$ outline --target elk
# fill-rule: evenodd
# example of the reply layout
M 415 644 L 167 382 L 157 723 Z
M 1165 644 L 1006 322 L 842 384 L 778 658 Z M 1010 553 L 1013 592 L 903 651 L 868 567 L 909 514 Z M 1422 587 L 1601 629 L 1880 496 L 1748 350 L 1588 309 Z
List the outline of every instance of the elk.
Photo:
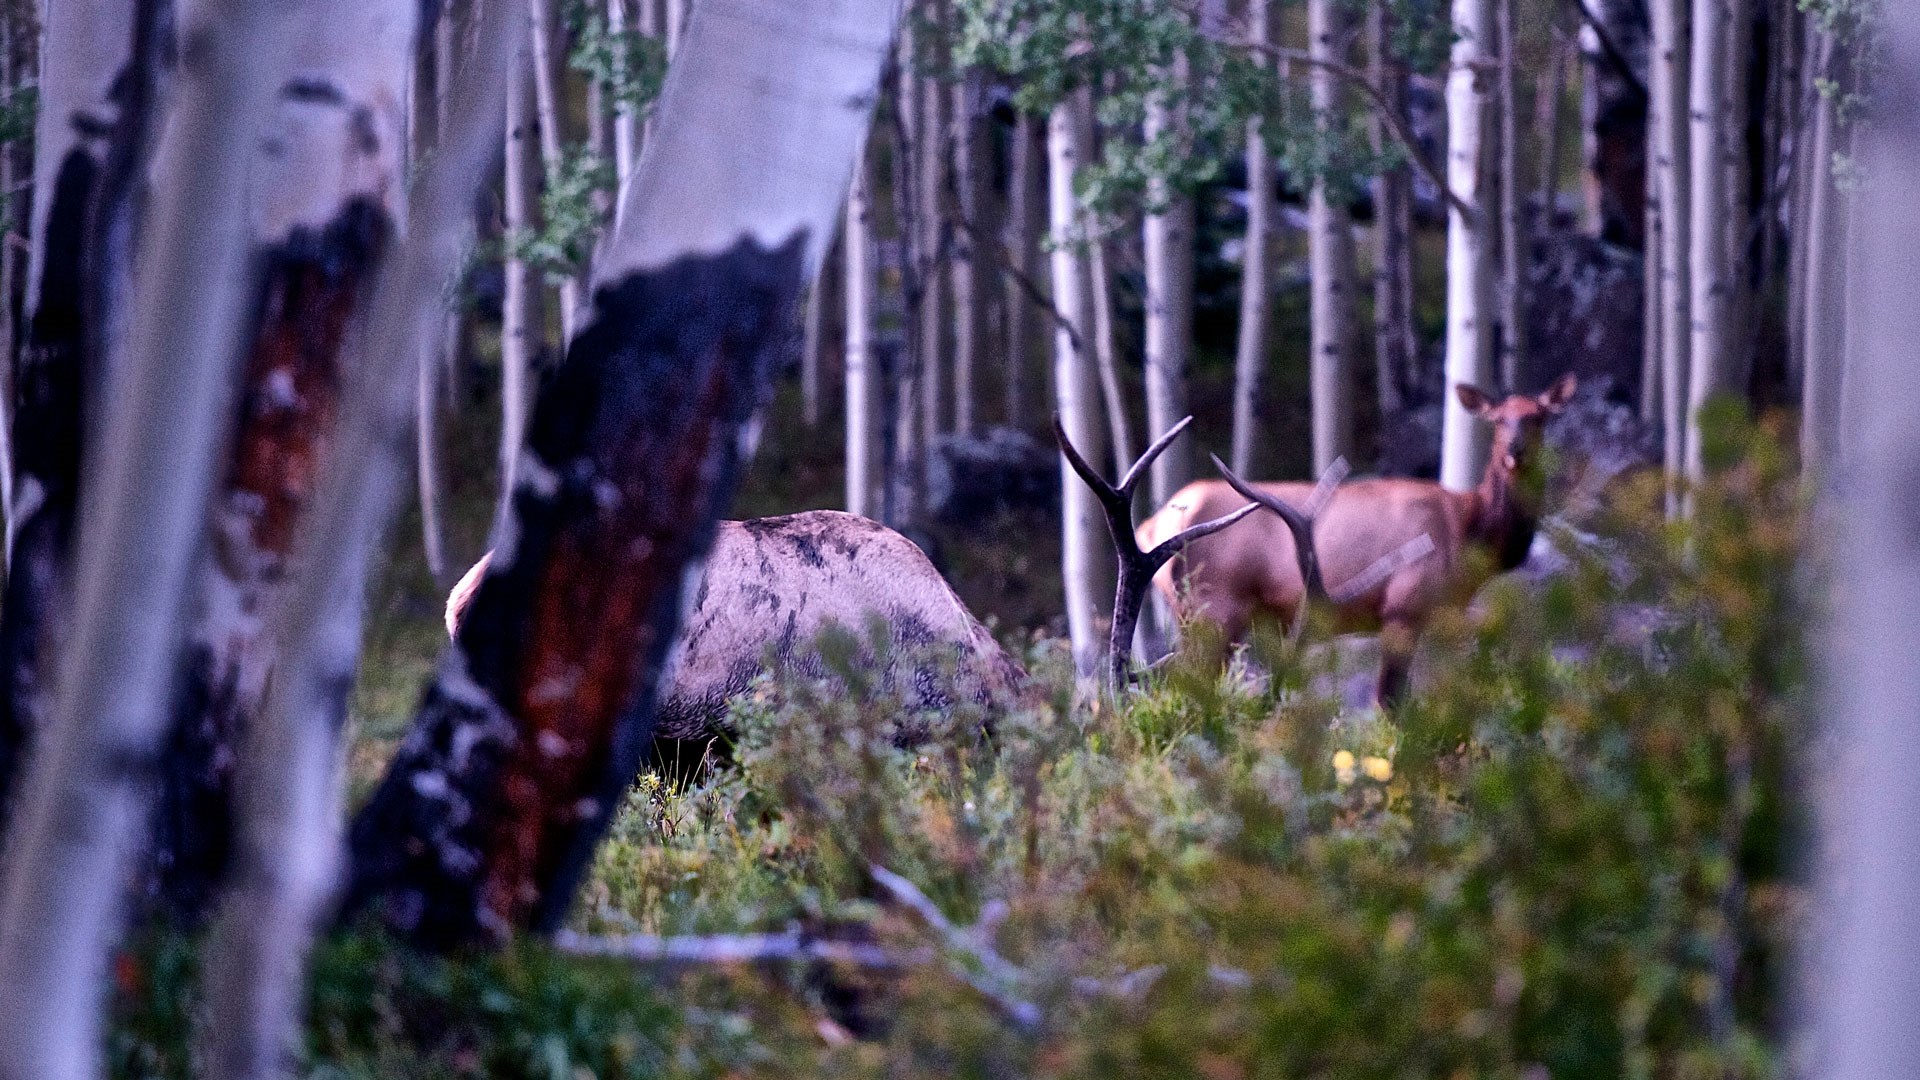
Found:
M 1427 621 L 1442 607 L 1461 608 L 1493 575 L 1523 565 L 1535 534 L 1543 485 L 1533 462 L 1547 419 L 1561 411 L 1577 389 L 1576 377 L 1569 372 L 1538 396 L 1514 395 L 1496 403 L 1486 391 L 1461 383 L 1454 390 L 1470 414 L 1494 427 L 1490 460 L 1480 484 L 1472 492 L 1452 492 L 1428 480 L 1374 478 L 1338 486 L 1310 521 L 1290 504 L 1309 499 L 1313 487 L 1303 483 L 1247 484 L 1234 477 L 1191 483 L 1137 529 L 1137 544 L 1148 548 L 1251 498 L 1273 511 L 1236 528 L 1195 540 L 1153 580 L 1182 619 L 1204 618 L 1218 624 L 1230 642 L 1242 641 L 1257 617 L 1272 616 L 1297 629 L 1311 588 L 1329 595 L 1336 628 L 1346 631 L 1379 631 L 1382 655 L 1375 700 L 1387 708 L 1404 698 L 1414 648 Z M 1422 535 L 1430 537 L 1432 558 L 1414 553 Z M 1321 576 L 1342 585 L 1327 590 Z
M 773 667 L 819 678 L 827 673 L 816 643 L 831 626 L 858 633 L 879 619 L 889 640 L 877 682 L 912 688 L 909 698 L 924 708 L 946 708 L 949 687 L 969 686 L 982 700 L 1021 688 L 1028 676 L 967 608 L 920 548 L 898 533 L 865 517 L 834 511 L 812 512 L 720 523 L 701 584 L 668 659 L 655 732 L 656 740 L 707 740 L 721 733 L 730 699 L 747 690 L 757 676 Z M 490 552 L 469 569 L 449 595 L 445 617 L 449 635 L 458 640 L 462 617 L 490 566 Z M 952 680 L 947 679 L 943 660 L 952 660 Z

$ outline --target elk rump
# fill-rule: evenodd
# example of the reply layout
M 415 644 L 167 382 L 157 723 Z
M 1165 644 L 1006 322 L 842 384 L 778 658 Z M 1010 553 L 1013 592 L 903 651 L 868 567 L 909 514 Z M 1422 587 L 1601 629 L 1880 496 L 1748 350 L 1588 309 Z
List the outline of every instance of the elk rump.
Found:
M 724 734 L 728 703 L 770 669 L 818 679 L 831 674 L 818 646 L 823 633 L 836 627 L 877 646 L 863 658 L 875 666 L 873 685 L 922 710 L 946 710 L 959 692 L 983 702 L 1020 689 L 1028 676 L 966 607 L 920 548 L 898 533 L 865 517 L 834 511 L 812 512 L 720 523 L 701 585 L 668 660 L 655 739 L 706 740 Z M 462 616 L 489 567 L 490 553 L 474 565 L 451 591 L 445 612 L 449 634 L 457 638 Z

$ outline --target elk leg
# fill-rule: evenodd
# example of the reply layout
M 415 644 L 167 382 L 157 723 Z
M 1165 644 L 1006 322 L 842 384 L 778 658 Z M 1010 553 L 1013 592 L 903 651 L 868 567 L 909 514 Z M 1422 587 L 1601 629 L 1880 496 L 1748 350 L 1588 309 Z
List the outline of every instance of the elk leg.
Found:
M 1409 686 L 1409 675 L 1419 631 L 1418 627 L 1409 620 L 1389 619 L 1384 622 L 1380 636 L 1381 662 L 1375 702 L 1384 710 L 1391 710 L 1404 700 Z

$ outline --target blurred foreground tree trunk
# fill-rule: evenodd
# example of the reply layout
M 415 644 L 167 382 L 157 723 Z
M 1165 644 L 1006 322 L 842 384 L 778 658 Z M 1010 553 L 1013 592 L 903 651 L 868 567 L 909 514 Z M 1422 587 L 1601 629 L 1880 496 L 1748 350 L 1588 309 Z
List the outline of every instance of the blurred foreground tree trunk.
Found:
M 663 663 L 720 514 L 732 495 L 774 373 L 793 348 L 795 303 L 824 255 L 864 133 L 896 12 L 893 0 L 807 0 L 772 8 L 739 0 L 702 0 L 669 74 L 650 148 L 630 186 L 624 211 L 596 266 L 591 313 L 539 397 L 509 517 L 496 537 L 493 562 L 389 772 L 352 827 L 352 903 L 422 944 L 500 939 L 516 930 L 557 928 L 648 742 Z M 766 72 L 781 71 L 780 92 L 768 92 Z
M 138 171 L 143 158 L 136 148 L 150 119 L 146 99 L 157 77 L 152 56 L 133 63 L 134 21 L 131 5 L 103 1 L 52 6 L 42 29 L 40 91 L 29 225 L 32 244 L 13 379 L 10 416 L 16 498 L 8 521 L 13 553 L 0 615 L 0 821 L 8 818 L 22 763 L 51 708 L 53 668 L 66 637 L 72 606 L 71 559 L 82 480 L 83 429 L 96 407 L 87 388 L 100 386 L 106 363 L 101 351 L 110 314 L 124 312 Z M 134 92 L 132 100 L 113 93 L 116 82 Z
M 170 720 L 172 675 L 193 600 L 196 564 L 222 468 L 244 321 L 257 307 L 247 201 L 254 148 L 273 149 L 261 136 L 270 105 L 313 108 L 306 78 L 282 79 L 296 38 L 283 5 L 207 0 L 185 13 L 184 48 L 168 49 L 159 5 L 141 4 L 129 79 L 136 116 L 161 54 L 178 56 L 166 124 L 157 124 L 147 227 L 142 230 L 130 306 L 114 312 L 124 326 L 87 326 L 106 340 L 111 364 L 86 461 L 87 487 L 79 515 L 70 634 L 59 654 L 56 701 L 23 777 L 5 840 L 7 856 L 0 888 L 0 1077 L 81 1080 L 99 1073 L 110 951 L 121 930 L 123 886 L 149 823 L 153 786 Z
M 1920 631 L 1920 491 L 1912 482 L 1920 470 L 1920 366 L 1913 359 L 1914 342 L 1920 339 L 1920 306 L 1912 301 L 1920 276 L 1920 81 L 1920 5 L 1896 3 L 1883 6 L 1881 76 L 1873 89 L 1874 117 L 1864 136 L 1864 219 L 1874 224 L 1861 235 L 1861 322 L 1848 340 L 1858 424 L 1847 428 L 1850 488 L 1831 520 L 1839 526 L 1840 542 L 1835 555 L 1839 592 L 1828 634 L 1827 692 L 1840 750 L 1825 784 L 1819 920 L 1807 939 L 1820 945 L 1811 979 L 1817 1038 L 1812 1058 L 1830 1080 L 1865 1080 L 1910 1074 L 1920 1047 L 1920 907 L 1913 902 L 1920 885 L 1920 790 L 1911 779 L 1920 769 L 1920 680 L 1908 654 Z
M 155 880 L 166 909 L 191 921 L 202 912 L 226 870 L 233 835 L 232 788 L 236 749 L 257 717 L 280 656 L 272 631 L 288 594 L 299 523 L 335 445 L 334 428 L 344 391 L 369 365 L 354 327 L 363 317 L 377 271 L 404 220 L 408 157 L 404 106 L 415 41 L 414 8 L 403 0 L 314 2 L 290 58 L 296 73 L 273 107 L 263 151 L 251 161 L 251 241 L 263 264 L 239 390 L 239 409 L 225 472 L 208 527 L 212 540 L 198 567 L 186 645 L 187 667 L 165 759 L 153 850 Z
M 347 698 L 357 664 L 369 570 L 379 562 L 387 522 L 405 487 L 410 358 L 428 352 L 443 323 L 443 300 L 474 229 L 473 202 L 497 157 L 507 81 L 526 28 L 519 8 L 495 2 L 484 7 L 475 47 L 461 68 L 455 102 L 410 195 L 405 234 L 382 264 L 358 325 L 355 376 L 343 390 L 327 462 L 304 514 L 285 598 L 266 618 L 283 651 L 260 712 L 239 748 L 235 857 L 203 957 L 208 1019 L 200 1028 L 200 1057 L 213 1080 L 274 1080 L 285 1075 L 302 1050 L 306 953 L 337 891 L 341 851 Z M 401 2 L 386 9 L 389 31 L 403 34 L 413 9 Z M 337 35 L 353 26 L 341 18 L 327 28 Z

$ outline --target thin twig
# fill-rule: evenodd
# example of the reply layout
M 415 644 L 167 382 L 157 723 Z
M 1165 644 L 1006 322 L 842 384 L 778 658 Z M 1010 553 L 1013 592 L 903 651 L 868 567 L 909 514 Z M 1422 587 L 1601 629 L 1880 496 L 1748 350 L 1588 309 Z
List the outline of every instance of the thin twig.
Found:
M 1650 94 L 1646 85 L 1634 72 L 1630 63 L 1614 41 L 1602 22 L 1589 7 L 1586 0 L 1574 0 L 1583 21 L 1593 30 L 1603 52 L 1636 96 L 1643 101 L 1650 100 Z
M 573 955 L 616 958 L 639 963 L 669 965 L 708 965 L 824 962 L 872 970 L 894 970 L 926 962 L 931 957 L 928 951 L 897 953 L 871 943 L 836 941 L 809 937 L 798 932 L 719 935 L 665 936 L 635 933 L 606 936 L 591 936 L 563 930 L 552 940 L 556 950 Z
M 985 978 L 966 965 L 948 965 L 955 974 L 1025 1029 L 1037 1029 L 1042 1018 L 1038 1006 L 1016 994 L 1015 989 L 1031 981 L 1031 977 L 984 942 L 952 923 L 926 895 L 910 880 L 876 863 L 868 868 L 870 875 L 892 900 L 911 911 L 937 935 L 949 952 L 973 961 L 985 974 Z
M 1444 176 L 1422 151 L 1417 139 L 1398 112 L 1363 70 L 1342 62 L 1318 57 L 1305 50 L 1244 40 L 1241 46 L 1276 58 L 1300 63 L 1325 70 L 1355 84 L 1370 100 L 1378 113 L 1407 152 L 1409 159 L 1456 211 L 1469 223 L 1478 227 L 1479 211 L 1452 190 Z

